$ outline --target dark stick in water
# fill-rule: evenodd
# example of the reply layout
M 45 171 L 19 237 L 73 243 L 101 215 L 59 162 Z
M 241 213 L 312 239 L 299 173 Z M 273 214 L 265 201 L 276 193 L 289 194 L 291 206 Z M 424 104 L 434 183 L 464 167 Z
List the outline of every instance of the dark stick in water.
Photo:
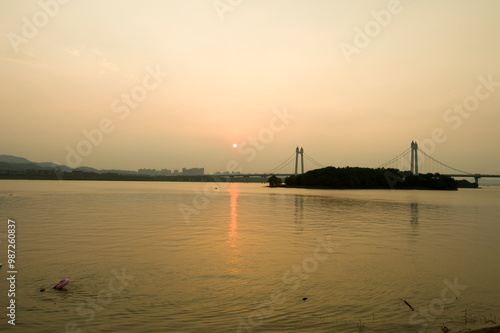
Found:
M 413 312 L 414 310 L 414 308 L 406 301 L 400 298 L 400 300 L 402 300 Z

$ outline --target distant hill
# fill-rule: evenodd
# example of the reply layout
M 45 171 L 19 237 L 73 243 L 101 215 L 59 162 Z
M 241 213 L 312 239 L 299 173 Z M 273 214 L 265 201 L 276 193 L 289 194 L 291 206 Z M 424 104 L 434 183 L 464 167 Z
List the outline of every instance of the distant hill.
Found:
M 0 170 L 20 171 L 24 171 L 30 169 L 40 169 L 40 167 L 35 164 L 25 163 L 14 163 L 0 162 Z
M 48 170 L 57 169 L 61 171 L 71 172 L 73 169 L 63 165 L 59 165 L 54 163 L 48 162 L 36 163 L 38 162 L 33 162 L 25 158 L 8 155 L 0 155 L 0 170 L 11 170 L 20 171 L 33 169 L 34 170 Z
M 10 155 L 0 155 L 0 162 L 10 163 L 17 164 L 28 164 L 32 163 L 32 162 L 24 158 L 14 156 Z
M 45 169 L 52 169 L 56 168 L 61 171 L 65 171 L 69 172 L 73 170 L 73 169 L 68 167 L 64 165 L 61 165 L 50 162 L 43 162 L 41 163 L 36 163 L 36 164 Z
M 8 155 L 0 155 L 0 170 L 20 171 L 31 170 L 52 170 L 56 169 L 60 171 L 65 172 L 79 171 L 91 173 L 115 173 L 119 174 L 130 175 L 137 174 L 137 171 L 117 170 L 100 170 L 90 167 L 83 166 L 75 169 L 62 165 L 50 162 L 33 162 L 25 158 Z
M 81 171 L 91 173 L 96 173 L 100 174 L 105 173 L 114 173 L 124 175 L 126 175 L 139 174 L 135 171 L 120 170 L 114 169 L 94 169 L 96 168 L 82 166 L 75 169 L 73 170 L 77 171 Z
M 79 167 L 73 170 L 77 171 L 88 172 L 92 172 L 99 173 L 99 170 L 95 169 L 96 168 L 81 166 L 83 167 Z

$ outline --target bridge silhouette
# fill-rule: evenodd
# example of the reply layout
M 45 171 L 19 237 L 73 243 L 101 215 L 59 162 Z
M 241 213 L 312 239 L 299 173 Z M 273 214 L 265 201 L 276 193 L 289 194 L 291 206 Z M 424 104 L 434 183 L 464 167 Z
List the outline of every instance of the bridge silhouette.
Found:
M 401 171 L 407 171 L 413 174 L 426 173 L 435 173 L 456 178 L 473 178 L 477 185 L 480 178 L 500 178 L 500 175 L 490 174 L 483 174 L 464 171 L 444 163 L 431 156 L 418 148 L 417 142 L 412 142 L 410 147 L 392 159 L 378 166 L 375 168 L 397 169 Z M 327 167 L 305 153 L 304 149 L 297 147 L 294 153 L 292 154 L 276 167 L 266 172 L 222 174 L 212 175 L 217 177 L 228 178 L 229 181 L 234 181 L 235 178 L 241 178 L 248 179 L 251 177 L 260 177 L 263 179 L 272 175 L 283 177 L 294 175 L 305 172 L 304 165 L 304 157 L 307 162 L 306 166 L 308 171 L 309 170 Z M 301 162 L 299 165 L 299 157 Z

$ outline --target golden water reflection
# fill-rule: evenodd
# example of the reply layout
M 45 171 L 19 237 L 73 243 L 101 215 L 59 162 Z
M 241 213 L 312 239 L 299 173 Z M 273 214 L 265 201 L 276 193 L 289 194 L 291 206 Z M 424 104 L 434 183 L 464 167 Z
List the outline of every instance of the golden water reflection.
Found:
M 227 241 L 229 251 L 228 256 L 226 262 L 226 271 L 232 274 L 237 274 L 241 272 L 241 266 L 242 262 L 241 253 L 241 249 L 238 245 L 238 214 L 237 210 L 238 206 L 238 202 L 237 199 L 239 195 L 239 189 L 237 183 L 232 183 L 229 189 L 230 199 L 230 224 Z

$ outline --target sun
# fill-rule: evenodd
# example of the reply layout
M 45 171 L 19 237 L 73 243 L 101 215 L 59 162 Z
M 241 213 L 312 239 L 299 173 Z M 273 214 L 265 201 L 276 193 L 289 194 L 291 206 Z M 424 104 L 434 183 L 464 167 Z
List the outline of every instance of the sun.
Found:
M 237 148 L 238 146 L 237 142 L 236 144 L 235 142 L 232 146 L 233 148 Z

